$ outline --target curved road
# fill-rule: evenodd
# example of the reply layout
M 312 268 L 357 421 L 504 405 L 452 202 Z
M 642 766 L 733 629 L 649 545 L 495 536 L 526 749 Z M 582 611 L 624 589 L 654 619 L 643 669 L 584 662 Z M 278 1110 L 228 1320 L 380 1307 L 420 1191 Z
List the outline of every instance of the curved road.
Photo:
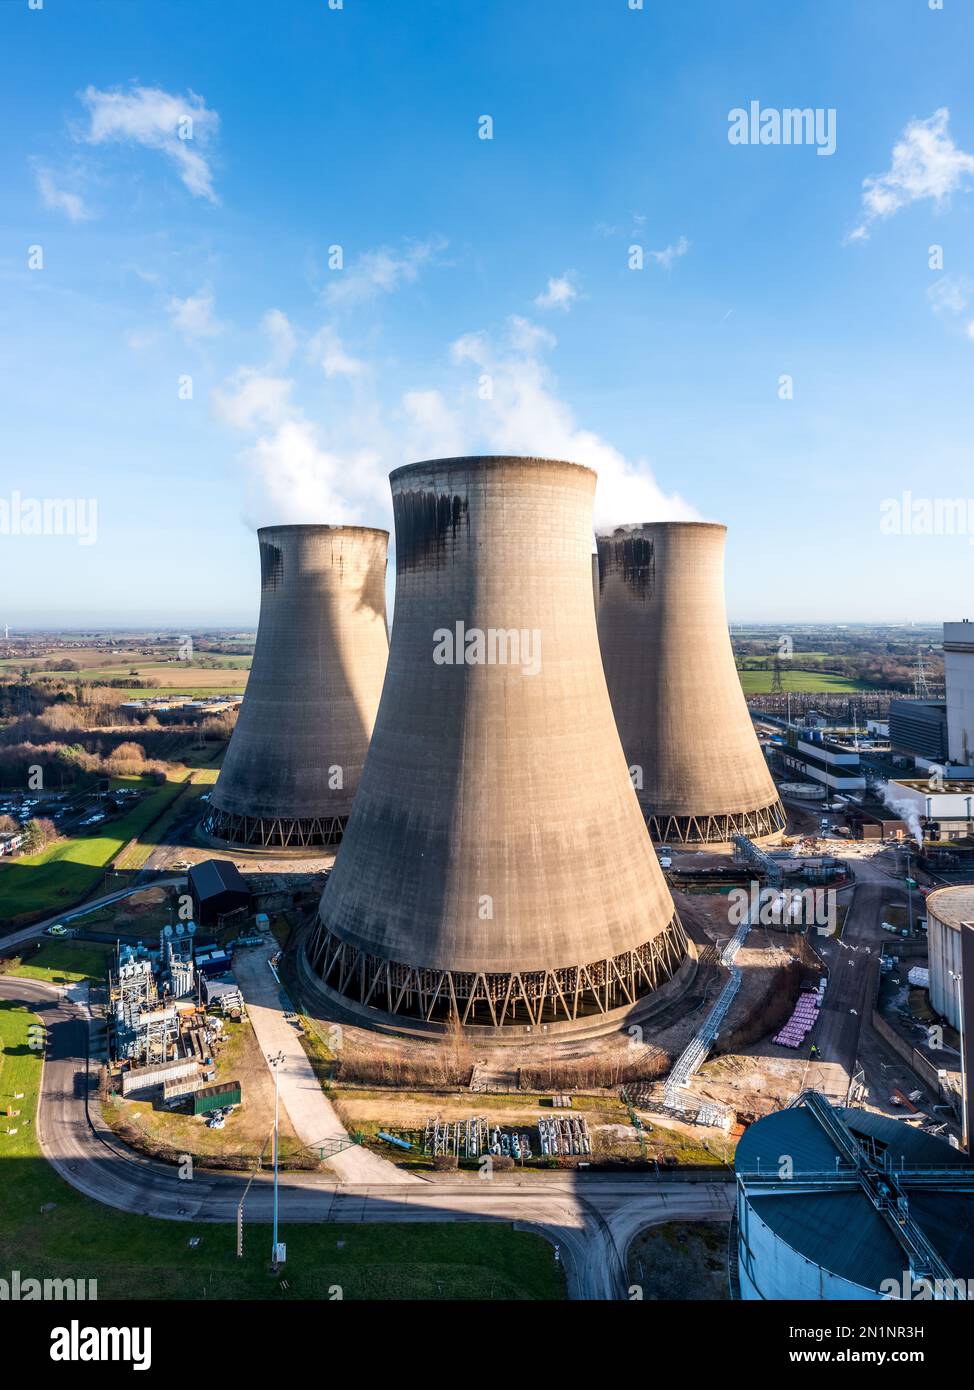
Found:
M 400 1180 L 385 1184 L 347 1184 L 322 1174 L 286 1174 L 280 1180 L 281 1222 L 357 1221 L 506 1220 L 540 1231 L 560 1247 L 571 1298 L 591 1300 L 627 1298 L 626 1253 L 630 1240 L 643 1226 L 679 1219 L 729 1219 L 735 1191 L 732 1182 L 652 1180 L 644 1175 L 551 1174 L 524 1173 L 486 1179 L 433 1179 L 404 1186 Z M 64 1180 L 89 1198 L 123 1211 L 167 1219 L 232 1223 L 248 1179 L 237 1175 L 207 1173 L 182 1181 L 174 1168 L 146 1158 L 120 1144 L 103 1123 L 94 1093 L 98 1074 L 88 1067 L 87 1021 L 83 1005 L 68 992 L 42 982 L 0 976 L 0 997 L 23 1004 L 41 1017 L 48 1036 L 37 1121 L 38 1140 L 45 1156 Z M 272 1187 L 268 1174 L 255 1176 L 246 1200 L 247 1221 L 271 1221 Z

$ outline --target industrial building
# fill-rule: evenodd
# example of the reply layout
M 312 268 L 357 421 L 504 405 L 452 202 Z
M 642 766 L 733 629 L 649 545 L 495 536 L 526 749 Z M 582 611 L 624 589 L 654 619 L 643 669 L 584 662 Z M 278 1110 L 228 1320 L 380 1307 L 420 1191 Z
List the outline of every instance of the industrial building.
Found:
M 824 787 L 830 795 L 847 796 L 864 793 L 867 785 L 858 750 L 838 741 L 828 740 L 815 730 L 806 732 L 790 730 L 785 744 L 775 744 L 775 754 L 783 768 L 789 773 L 798 773 L 803 777 Z
M 261 567 L 261 606 L 253 662 L 240 712 L 203 825 L 205 833 L 225 843 L 264 850 L 292 850 L 340 843 L 364 763 L 381 690 L 388 651 L 385 594 L 388 532 L 356 526 L 293 525 L 261 528 L 258 533 Z
M 834 1107 L 817 1092 L 804 1092 L 793 1105 L 759 1120 L 745 1131 L 736 1149 L 738 1261 L 739 1296 L 746 1300 L 861 1300 L 916 1297 L 912 1281 L 926 1280 L 966 1299 L 974 1277 L 974 1165 L 950 1144 L 899 1121 L 869 1111 Z
M 920 778 L 916 779 L 891 779 L 887 785 L 887 798 L 906 822 L 922 828 L 924 838 L 932 840 L 948 840 L 963 839 L 974 833 L 974 819 L 971 812 L 974 807 L 974 779 L 968 778 L 945 779 Z
M 947 705 L 948 751 L 950 764 L 970 769 L 974 764 L 974 623 L 965 620 L 961 622 L 945 622 L 943 636 Z
M 916 700 L 893 698 L 890 704 L 890 743 L 892 751 L 938 764 L 946 764 L 948 757 L 947 705 L 945 701 L 931 700 Z
M 616 722 L 639 801 L 654 840 L 685 844 L 728 843 L 741 834 L 760 841 L 780 834 L 787 820 L 753 726 L 736 668 L 726 618 L 723 569 L 726 528 L 718 524 L 672 522 L 623 527 L 597 537 L 600 577 L 598 629 L 604 669 Z
M 193 865 L 188 874 L 188 882 L 196 920 L 202 925 L 212 925 L 236 912 L 249 910 L 251 899 L 250 891 L 245 881 L 234 863 L 220 859 L 209 859 Z
M 533 458 L 489 457 L 436 460 L 399 468 L 392 475 L 397 564 L 396 605 L 387 676 L 362 780 L 337 861 L 324 890 L 307 957 L 321 989 L 364 1020 L 405 1031 L 438 1032 L 451 1017 L 511 1041 L 539 1027 L 558 1030 L 617 1021 L 678 976 L 687 960 L 687 941 L 642 819 L 614 722 L 597 642 L 590 554 L 595 473 L 573 463 Z
M 961 934 L 964 929 L 974 930 L 974 886 L 963 885 L 936 890 L 926 898 L 930 1003 L 934 1009 L 956 1029 L 960 1029 L 963 1010 L 962 992 L 962 945 Z

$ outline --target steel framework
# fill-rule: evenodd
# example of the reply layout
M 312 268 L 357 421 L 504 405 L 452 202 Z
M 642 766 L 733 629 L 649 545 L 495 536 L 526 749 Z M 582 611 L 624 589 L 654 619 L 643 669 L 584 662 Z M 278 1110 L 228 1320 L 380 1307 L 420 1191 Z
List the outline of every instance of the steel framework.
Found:
M 320 921 L 308 949 L 310 964 L 325 984 L 355 1003 L 401 1016 L 500 1027 L 535 1025 L 607 1013 L 659 988 L 677 972 L 687 953 L 687 937 L 676 913 L 665 931 L 635 950 L 583 965 L 528 972 L 462 972 L 414 967 L 375 956 L 339 939 Z
M 300 818 L 270 818 L 253 817 L 227 812 L 214 807 L 208 813 L 203 822 L 204 832 L 232 845 L 267 848 L 336 846 L 341 842 L 348 819 L 347 815 Z
M 647 823 L 651 837 L 657 843 L 727 843 L 739 836 L 763 838 L 779 833 L 786 827 L 786 816 L 780 801 L 776 800 L 768 805 L 757 810 L 734 814 L 688 816 L 665 816 L 647 815 Z

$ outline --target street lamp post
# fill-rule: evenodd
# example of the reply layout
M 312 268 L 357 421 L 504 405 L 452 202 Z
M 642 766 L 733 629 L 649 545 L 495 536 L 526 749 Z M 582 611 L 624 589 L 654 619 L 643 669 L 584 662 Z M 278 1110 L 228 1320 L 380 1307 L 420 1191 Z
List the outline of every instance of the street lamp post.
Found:
M 969 1152 L 970 1135 L 968 1131 L 967 1072 L 965 1062 L 965 1028 L 963 994 L 961 986 L 963 977 L 961 972 L 950 970 L 948 972 L 955 983 L 958 1003 L 958 1028 L 960 1036 L 961 1079 L 962 1087 L 962 1146 L 965 1152 Z
M 284 1051 L 280 1051 L 275 1055 L 267 1058 L 274 1071 L 275 1081 L 274 1142 L 273 1147 L 273 1226 L 272 1249 L 272 1269 L 276 1273 L 279 1265 L 278 1258 L 278 1222 L 279 1208 L 278 1185 L 279 1155 L 279 1085 L 280 1067 L 284 1060 Z

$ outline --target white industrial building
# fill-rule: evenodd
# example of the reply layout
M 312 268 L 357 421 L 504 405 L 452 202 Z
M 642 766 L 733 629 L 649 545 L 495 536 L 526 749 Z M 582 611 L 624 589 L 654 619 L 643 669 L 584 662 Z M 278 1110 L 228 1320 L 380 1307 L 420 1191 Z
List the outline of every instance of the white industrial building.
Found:
M 929 838 L 946 840 L 963 838 L 974 831 L 972 817 L 974 805 L 974 778 L 955 778 L 948 780 L 925 778 L 892 780 L 887 785 L 887 802 L 894 807 L 901 818 L 910 823 L 911 813 L 915 813 Z

